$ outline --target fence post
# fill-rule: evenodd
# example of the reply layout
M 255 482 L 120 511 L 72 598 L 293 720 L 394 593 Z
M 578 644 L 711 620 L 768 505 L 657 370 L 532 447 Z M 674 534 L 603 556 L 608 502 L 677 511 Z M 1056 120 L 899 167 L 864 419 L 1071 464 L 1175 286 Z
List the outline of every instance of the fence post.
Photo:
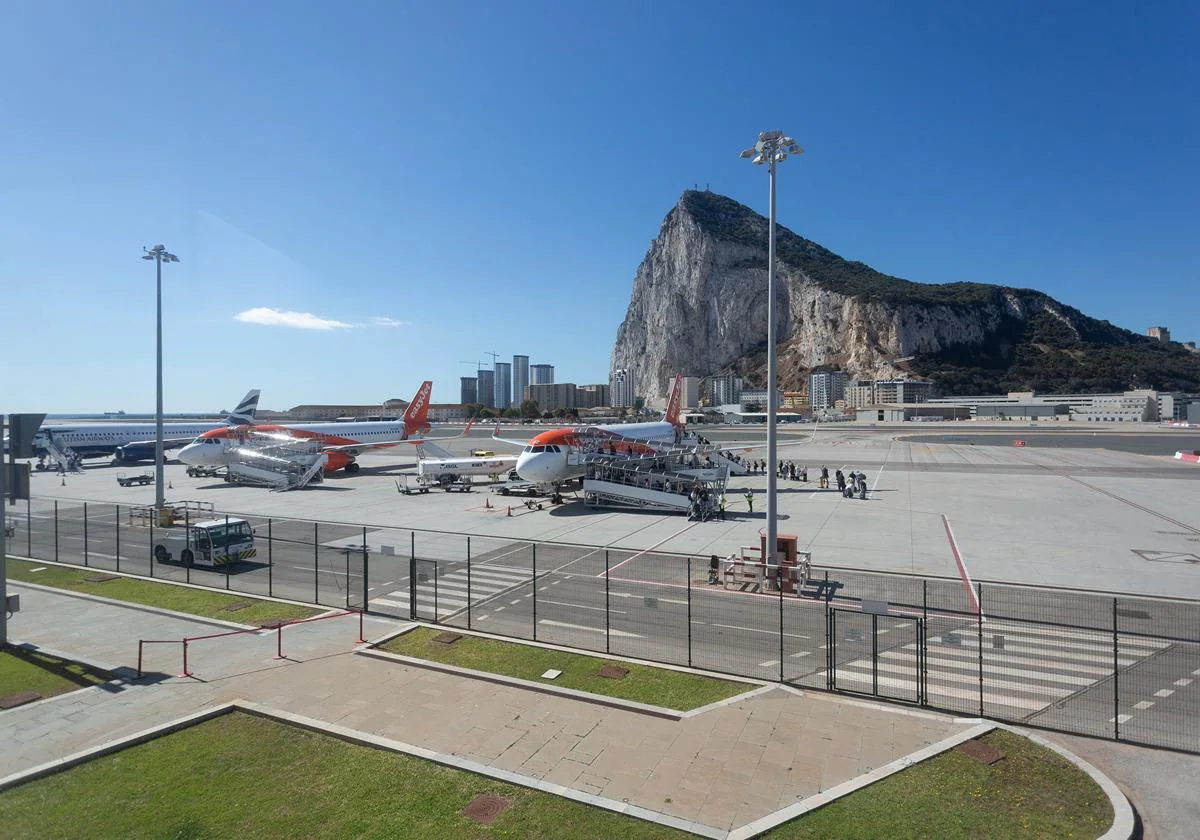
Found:
M 984 718 L 984 684 L 983 661 L 982 602 L 982 584 L 977 582 L 977 602 L 978 606 L 977 623 L 978 661 L 979 675 L 978 679 L 979 685 L 979 714 L 980 718 Z
M 1114 727 L 1114 740 L 1120 740 L 1119 690 L 1119 658 L 1118 623 L 1118 600 L 1114 596 L 1112 603 L 1113 649 L 1113 695 Z
M 268 593 L 269 597 L 273 597 L 273 536 L 272 532 L 273 528 L 273 519 L 269 517 L 268 522 Z
M 56 563 L 59 559 L 58 519 L 58 500 L 54 500 L 54 557 Z
M 367 610 L 369 603 L 368 569 L 369 551 L 367 544 L 367 530 L 365 525 L 363 531 L 362 569 L 363 585 L 363 591 L 362 593 L 363 601 L 360 613 L 360 625 L 361 623 L 361 611 Z M 360 637 L 363 635 L 360 630 Z M 347 584 L 349 587 L 349 580 Z
M 154 578 L 154 562 L 155 558 L 154 551 L 154 530 L 155 524 L 152 517 L 150 523 L 149 535 L 150 539 L 149 551 L 150 557 L 150 577 Z
M 318 571 L 319 567 L 319 523 L 314 522 L 314 604 L 319 604 L 319 575 Z
M 537 563 L 536 550 L 537 544 L 533 542 L 532 547 L 532 631 L 533 641 L 537 642 Z
M 471 538 L 468 534 L 466 547 L 467 577 L 467 627 L 469 631 L 472 627 L 472 591 L 471 568 Z
M 692 598 L 691 579 L 692 559 L 689 555 L 687 559 L 687 654 L 688 667 L 692 667 Z
M 186 638 L 184 638 L 182 643 L 183 649 L 183 673 L 181 676 L 190 678 L 191 674 L 188 667 L 188 642 Z
M 225 588 L 228 592 L 230 588 L 230 571 L 231 561 L 229 555 L 228 534 L 229 536 L 229 517 L 226 513 L 225 518 L 226 532 L 225 530 L 226 539 L 224 568 L 225 572 Z M 216 558 L 214 549 L 213 556 L 214 563 Z
M 605 549 L 605 572 L 604 576 L 605 584 L 605 648 L 606 654 L 610 653 L 610 594 L 609 571 L 609 550 Z
M 784 628 L 783 569 L 781 559 L 775 565 L 777 579 L 777 583 L 779 594 L 778 604 L 779 612 L 779 682 L 784 683 Z
M 27 517 L 26 521 L 27 539 L 27 556 L 32 558 L 32 527 L 31 504 L 31 495 L 26 497 L 27 507 Z M 118 529 L 119 527 L 119 518 L 118 520 Z M 119 504 L 118 509 L 119 512 Z M 119 551 L 118 556 L 119 559 Z
M 828 690 L 834 690 L 835 684 L 834 666 L 835 662 L 834 639 L 834 626 L 835 614 L 828 600 L 826 606 L 826 619 L 825 624 L 826 646 L 826 678 Z
M 142 676 L 143 652 L 144 643 L 143 640 L 139 640 L 138 661 L 136 675 L 139 680 Z
M 115 537 L 115 545 L 116 567 L 116 571 L 120 573 L 120 506 L 116 504 Z
M 85 567 L 89 567 L 88 550 L 89 545 L 88 540 L 88 508 L 86 500 L 83 505 L 84 544 L 83 549 L 84 563 Z
M 345 567 L 346 583 L 345 587 L 346 599 L 346 609 L 349 610 L 351 601 L 350 568 L 350 557 L 352 550 L 351 546 L 346 546 L 345 553 Z
M 416 560 L 415 555 L 410 555 L 409 577 L 410 581 L 410 620 L 416 620 L 417 586 L 417 577 Z
M 190 539 L 191 535 L 190 526 L 190 510 L 185 507 L 185 547 L 191 548 L 191 544 Z M 190 575 L 191 563 L 185 563 L 185 581 L 190 584 Z

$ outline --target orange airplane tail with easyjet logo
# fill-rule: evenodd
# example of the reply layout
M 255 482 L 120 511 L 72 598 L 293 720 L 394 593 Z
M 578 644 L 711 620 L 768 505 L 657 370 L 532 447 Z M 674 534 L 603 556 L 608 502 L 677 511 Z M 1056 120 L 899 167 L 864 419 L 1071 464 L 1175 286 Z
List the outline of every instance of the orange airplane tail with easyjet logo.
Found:
M 422 383 L 413 399 L 409 404 L 403 416 L 406 436 L 428 431 L 431 427 L 426 418 L 429 407 L 432 382 L 427 380 Z
M 682 392 L 682 374 L 678 373 L 675 378 L 669 395 L 665 414 L 663 420 L 677 427 L 681 427 L 680 411 Z

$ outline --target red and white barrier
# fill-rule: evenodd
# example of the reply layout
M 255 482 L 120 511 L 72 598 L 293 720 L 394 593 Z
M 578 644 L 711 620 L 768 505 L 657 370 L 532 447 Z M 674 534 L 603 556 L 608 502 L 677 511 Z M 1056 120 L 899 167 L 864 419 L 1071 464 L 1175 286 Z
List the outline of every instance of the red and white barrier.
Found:
M 1192 453 L 1186 453 L 1178 450 L 1175 454 L 1175 459 L 1195 463 L 1200 463 L 1200 455 Z

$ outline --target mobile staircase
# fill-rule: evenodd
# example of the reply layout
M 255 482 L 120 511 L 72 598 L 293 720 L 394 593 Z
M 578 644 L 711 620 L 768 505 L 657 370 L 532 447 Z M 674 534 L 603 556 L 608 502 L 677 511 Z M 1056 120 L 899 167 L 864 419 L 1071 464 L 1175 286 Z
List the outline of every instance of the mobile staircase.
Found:
M 245 443 L 230 450 L 236 458 L 228 464 L 226 480 L 232 483 L 269 487 L 273 492 L 300 489 L 312 483 L 320 483 L 323 479 L 323 472 L 327 459 L 318 441 L 306 441 L 293 439 L 282 441 L 275 437 L 256 440 L 254 435 L 250 435 Z
M 58 472 L 82 472 L 81 458 L 71 447 L 55 439 L 54 435 L 47 429 L 46 438 L 46 459 Z M 45 469 L 40 459 L 38 469 Z
M 729 474 L 727 465 L 718 466 L 697 447 L 669 446 L 654 453 L 633 456 L 600 452 L 588 453 L 580 456 L 585 469 L 583 484 L 584 502 L 591 506 L 617 507 L 685 513 L 694 518 L 708 519 L 718 511 L 720 498 L 724 494 Z

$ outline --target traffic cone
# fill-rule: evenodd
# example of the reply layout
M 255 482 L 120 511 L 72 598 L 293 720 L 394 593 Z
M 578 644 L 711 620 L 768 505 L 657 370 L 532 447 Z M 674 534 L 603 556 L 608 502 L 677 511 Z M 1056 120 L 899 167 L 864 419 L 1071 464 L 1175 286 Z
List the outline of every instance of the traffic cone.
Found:
M 510 517 L 512 516 L 512 510 L 511 506 L 508 506 L 507 511 L 507 516 Z
M 485 499 L 485 509 L 491 509 L 492 507 L 490 503 L 490 499 Z
M 171 481 L 169 481 L 168 484 L 168 489 L 173 489 L 173 485 Z
M 65 477 L 65 475 L 63 475 L 61 481 L 61 486 L 66 486 Z

